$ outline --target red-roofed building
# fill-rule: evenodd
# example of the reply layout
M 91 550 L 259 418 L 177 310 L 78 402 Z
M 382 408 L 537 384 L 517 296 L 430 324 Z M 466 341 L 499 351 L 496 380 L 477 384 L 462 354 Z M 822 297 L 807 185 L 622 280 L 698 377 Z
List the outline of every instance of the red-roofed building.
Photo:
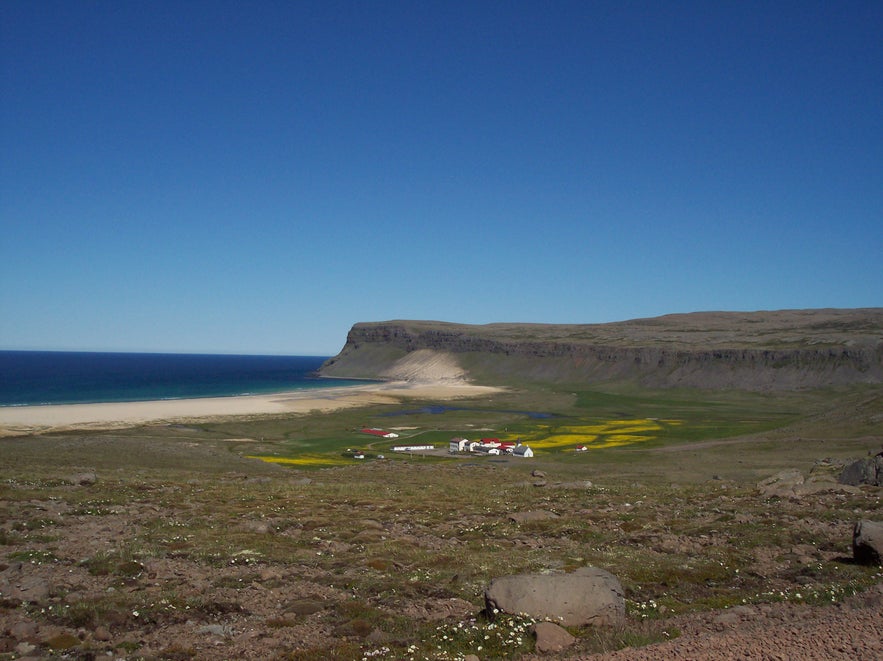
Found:
M 363 428 L 360 432 L 384 438 L 398 438 L 398 434 L 392 432 L 388 432 L 384 430 L 376 428 Z

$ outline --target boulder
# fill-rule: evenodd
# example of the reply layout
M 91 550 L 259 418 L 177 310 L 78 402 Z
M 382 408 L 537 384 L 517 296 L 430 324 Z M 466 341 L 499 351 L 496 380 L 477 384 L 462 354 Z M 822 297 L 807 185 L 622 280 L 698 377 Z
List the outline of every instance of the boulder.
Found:
M 846 485 L 839 485 L 831 476 L 823 475 L 809 476 L 802 484 L 796 486 L 793 491 L 796 496 L 805 496 L 832 491 L 843 491 Z
M 541 653 L 554 653 L 562 651 L 574 643 L 576 639 L 571 634 L 561 627 L 551 622 L 537 622 L 533 627 L 533 632 L 536 638 L 536 650 Z
M 857 486 L 865 484 L 870 485 L 879 486 L 880 482 L 878 476 L 878 457 L 861 459 L 853 462 L 847 465 L 840 474 L 839 481 L 842 484 Z
M 860 564 L 883 566 L 883 523 L 866 520 L 860 520 L 855 524 L 853 534 L 853 555 L 856 562 Z
M 491 618 L 498 611 L 510 613 L 524 613 L 537 619 L 546 619 L 568 626 L 601 625 L 614 625 L 623 621 L 625 614 L 625 608 L 623 588 L 617 578 L 605 570 L 591 567 L 585 567 L 568 574 L 526 574 L 506 576 L 495 579 L 485 591 L 486 610 Z

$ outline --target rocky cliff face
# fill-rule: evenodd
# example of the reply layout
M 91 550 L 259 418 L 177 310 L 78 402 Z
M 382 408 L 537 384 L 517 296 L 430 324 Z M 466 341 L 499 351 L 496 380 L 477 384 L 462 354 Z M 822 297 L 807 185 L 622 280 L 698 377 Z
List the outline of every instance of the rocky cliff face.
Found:
M 811 310 L 741 313 L 731 312 L 697 313 L 594 325 L 494 324 L 478 326 L 422 321 L 361 322 L 352 327 L 342 352 L 323 366 L 322 373 L 331 376 L 376 377 L 395 372 L 394 365 L 415 352 L 443 354 L 460 366 L 471 379 L 485 381 L 539 381 L 569 383 L 627 380 L 654 387 L 680 386 L 760 390 L 816 387 L 862 383 L 883 383 L 883 308 L 852 310 Z

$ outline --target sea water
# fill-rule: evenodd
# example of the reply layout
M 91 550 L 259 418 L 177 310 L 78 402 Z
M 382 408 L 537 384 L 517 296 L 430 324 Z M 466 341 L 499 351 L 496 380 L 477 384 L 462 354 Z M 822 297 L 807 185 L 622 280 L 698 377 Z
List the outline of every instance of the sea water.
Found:
M 315 373 L 327 357 L 294 356 L 118 353 L 18 351 L 0 351 L 0 406 L 13 406 L 134 401 L 229 396 L 270 393 L 324 387 L 356 385 L 355 381 L 319 378 Z

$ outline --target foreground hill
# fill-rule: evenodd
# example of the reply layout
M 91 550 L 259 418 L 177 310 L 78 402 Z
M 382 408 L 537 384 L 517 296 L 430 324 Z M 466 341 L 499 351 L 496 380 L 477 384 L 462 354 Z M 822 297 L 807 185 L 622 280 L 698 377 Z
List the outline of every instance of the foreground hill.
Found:
M 569 325 L 504 323 L 471 325 L 432 321 L 406 321 L 366 322 L 354 324 L 340 353 L 323 365 L 320 371 L 324 376 L 415 380 L 464 379 L 502 383 L 519 382 L 576 383 L 631 381 L 650 387 L 733 388 L 751 390 L 772 390 L 883 382 L 883 308 L 740 312 L 701 312 L 602 324 Z

